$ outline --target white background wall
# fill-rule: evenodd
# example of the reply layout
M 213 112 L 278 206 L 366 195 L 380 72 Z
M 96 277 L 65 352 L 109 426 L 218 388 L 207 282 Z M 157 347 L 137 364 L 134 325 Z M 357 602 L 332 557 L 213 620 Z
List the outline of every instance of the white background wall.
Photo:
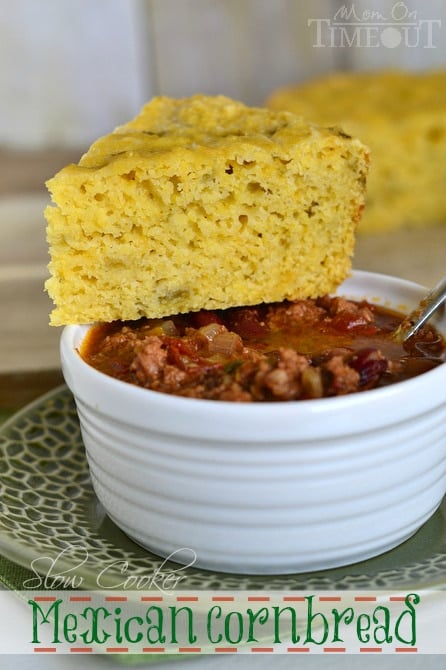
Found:
M 252 104 L 260 104 L 274 87 L 338 68 L 366 68 L 396 66 L 415 68 L 446 66 L 446 0 L 277 0 L 12 0 L 1 0 L 0 39 L 0 146 L 36 148 L 52 146 L 82 146 L 134 115 L 147 98 L 159 93 L 182 97 L 196 92 L 224 93 Z M 342 34 L 331 29 L 341 7 L 360 18 L 365 26 L 378 23 L 369 45 L 350 27 Z M 432 20 L 432 48 L 426 47 L 425 35 L 421 34 L 418 46 L 412 33 L 411 44 L 396 43 L 405 14 L 420 29 L 420 21 Z M 393 27 L 386 45 L 380 39 L 385 18 Z M 325 31 L 318 36 L 316 32 L 318 26 Z

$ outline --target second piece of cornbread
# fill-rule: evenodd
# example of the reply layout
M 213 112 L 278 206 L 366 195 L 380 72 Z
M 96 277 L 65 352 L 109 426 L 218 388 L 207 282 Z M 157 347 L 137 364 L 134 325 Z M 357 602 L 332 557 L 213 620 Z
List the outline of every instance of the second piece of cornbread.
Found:
M 380 232 L 408 226 L 413 227 L 446 222 L 446 70 L 419 72 L 381 70 L 368 72 L 338 72 L 299 84 L 288 86 L 274 92 L 267 103 L 272 110 L 286 109 L 320 124 L 338 124 L 347 132 L 359 138 L 371 148 L 371 168 L 368 181 L 366 207 L 359 230 L 365 232 Z
M 77 165 L 68 165 L 48 182 L 54 205 L 46 209 L 51 260 L 47 289 L 56 306 L 51 316 L 52 325 L 158 317 L 184 312 L 319 296 L 334 290 L 350 271 L 356 226 L 363 208 L 368 159 L 368 149 L 339 130 L 316 127 L 289 113 L 248 107 L 222 96 L 209 97 L 198 95 L 186 99 L 154 98 L 134 120 L 95 142 Z

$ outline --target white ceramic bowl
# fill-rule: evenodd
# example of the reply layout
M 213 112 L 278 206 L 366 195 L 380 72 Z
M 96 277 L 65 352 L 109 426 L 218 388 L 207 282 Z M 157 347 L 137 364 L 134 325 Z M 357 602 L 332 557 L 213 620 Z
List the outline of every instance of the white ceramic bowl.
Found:
M 238 403 L 182 398 L 150 391 L 110 378 L 87 365 L 76 352 L 89 326 L 66 326 L 61 339 L 62 368 L 68 385 L 75 397 L 94 488 L 108 515 L 131 538 L 160 556 L 180 556 L 180 549 L 193 549 L 198 567 L 237 573 L 263 574 L 313 571 L 353 563 L 387 551 L 410 537 L 437 509 L 446 491 L 446 368 L 444 364 L 416 378 L 379 389 L 334 398 L 280 403 Z M 357 271 L 340 288 L 338 293 L 356 299 L 364 298 L 398 309 L 411 309 L 425 292 L 421 287 L 399 279 Z M 437 325 L 446 334 L 446 318 Z

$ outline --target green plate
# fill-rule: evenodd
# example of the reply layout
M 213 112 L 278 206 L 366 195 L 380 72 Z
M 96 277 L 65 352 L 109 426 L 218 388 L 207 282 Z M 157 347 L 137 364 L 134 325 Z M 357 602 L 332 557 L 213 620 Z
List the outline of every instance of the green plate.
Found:
M 169 563 L 141 548 L 126 537 L 108 518 L 93 492 L 73 398 L 64 385 L 43 396 L 12 417 L 0 428 L 0 554 L 36 573 L 32 587 L 70 587 L 86 589 L 111 588 L 161 588 L 163 576 L 181 577 L 175 590 L 281 590 L 365 590 L 440 588 L 446 585 L 446 505 L 444 501 L 432 518 L 411 538 L 397 548 L 378 557 L 346 567 L 312 573 L 262 576 L 230 575 Z M 48 578 L 46 583 L 36 575 Z

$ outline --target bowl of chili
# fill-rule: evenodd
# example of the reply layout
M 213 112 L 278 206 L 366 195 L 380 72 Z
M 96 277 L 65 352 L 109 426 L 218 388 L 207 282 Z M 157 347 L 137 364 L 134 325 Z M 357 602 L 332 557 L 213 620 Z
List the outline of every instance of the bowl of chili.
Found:
M 182 549 L 194 551 L 196 567 L 242 574 L 278 574 L 326 569 L 361 561 L 391 549 L 412 536 L 434 514 L 446 491 L 446 378 L 445 351 L 446 317 L 441 316 L 406 347 L 391 340 L 391 331 L 424 294 L 425 288 L 398 278 L 357 271 L 332 296 L 313 301 L 175 316 L 155 321 L 67 326 L 61 337 L 62 372 L 75 398 L 93 486 L 108 515 L 129 537 L 156 554 L 181 561 Z

